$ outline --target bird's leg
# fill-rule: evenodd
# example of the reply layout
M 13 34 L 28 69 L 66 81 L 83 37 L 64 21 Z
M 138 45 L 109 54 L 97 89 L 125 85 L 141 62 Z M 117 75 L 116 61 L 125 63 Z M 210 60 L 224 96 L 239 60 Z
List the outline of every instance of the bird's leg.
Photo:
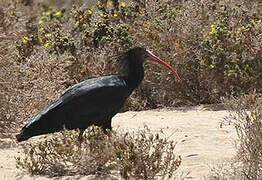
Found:
M 79 151 L 81 149 L 81 145 L 83 141 L 83 134 L 85 130 L 86 129 L 78 129 L 80 130 L 78 138 L 78 144 L 79 142 L 78 147 Z

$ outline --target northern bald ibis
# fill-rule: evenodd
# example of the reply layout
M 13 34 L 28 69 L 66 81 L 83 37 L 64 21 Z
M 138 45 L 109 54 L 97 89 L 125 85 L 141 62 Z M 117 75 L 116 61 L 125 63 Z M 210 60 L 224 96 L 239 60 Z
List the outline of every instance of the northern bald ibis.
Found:
M 126 100 L 133 91 L 141 82 L 144 76 L 143 64 L 147 59 L 155 62 L 168 68 L 178 79 L 180 82 L 180 77 L 172 67 L 160 59 L 149 51 L 142 47 L 133 47 L 119 56 L 120 61 L 125 65 L 119 74 L 95 78 L 86 80 L 74 85 L 66 90 L 59 98 L 48 107 L 37 115 L 22 128 L 21 133 L 16 136 L 18 142 L 24 141 L 34 136 L 57 132 L 62 130 L 65 128 L 69 130 L 76 129 L 80 129 L 80 133 L 78 138 L 80 145 L 83 139 L 82 136 L 85 129 L 92 125 L 100 126 L 105 130 L 107 129 L 112 130 L 111 122 L 114 115 L 119 112 Z

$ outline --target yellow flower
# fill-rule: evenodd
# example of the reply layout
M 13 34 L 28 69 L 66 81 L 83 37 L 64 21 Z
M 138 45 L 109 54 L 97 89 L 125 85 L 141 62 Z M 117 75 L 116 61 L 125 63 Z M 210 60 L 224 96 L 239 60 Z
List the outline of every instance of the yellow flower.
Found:
M 59 11 L 55 13 L 54 16 L 58 18 L 60 18 L 62 15 L 62 11 Z
M 39 38 L 39 42 L 42 43 L 43 42 L 42 38 Z
M 251 112 L 252 121 L 251 119 L 252 122 L 256 122 L 257 118 L 256 114 Z
M 92 15 L 93 14 L 92 10 L 89 9 L 87 12 L 88 15 Z
M 211 35 L 215 34 L 216 30 L 215 24 L 214 26 L 212 23 L 211 28 L 209 34 Z
M 260 20 L 257 21 L 257 24 L 261 24 L 262 22 L 261 18 Z
M 25 45 L 28 41 L 30 39 L 26 36 L 25 35 L 22 41 Z
M 99 15 L 103 18 L 107 18 L 108 16 L 107 15 L 102 13 L 102 14 Z
M 77 26 L 81 23 L 79 21 L 76 21 L 75 25 Z
M 41 21 L 40 19 L 38 22 L 39 25 L 43 23 L 42 19 Z
M 125 2 L 121 2 L 121 7 L 125 8 L 126 7 L 126 3 Z
M 114 17 L 117 17 L 118 15 L 119 14 L 114 14 Z
M 209 66 L 210 69 L 214 69 L 215 66 L 212 64 L 210 65 Z
M 49 44 L 51 43 L 47 42 L 43 45 L 47 48 L 51 45 Z
M 46 38 L 51 38 L 52 36 L 52 34 L 50 33 L 46 34 L 45 35 Z
M 28 36 L 24 36 L 24 40 L 28 41 L 29 40 Z
M 139 12 L 142 16 L 145 12 L 144 10 L 140 10 Z
M 49 11 L 45 12 L 46 17 L 47 16 L 50 16 L 51 15 L 51 11 Z
M 112 6 L 112 2 L 108 2 L 107 4 L 108 6 Z
M 149 29 L 152 25 L 152 23 L 151 22 L 147 22 L 143 24 L 143 27 L 147 29 Z
M 41 32 L 45 31 L 44 30 L 44 28 L 42 27 L 38 30 Z

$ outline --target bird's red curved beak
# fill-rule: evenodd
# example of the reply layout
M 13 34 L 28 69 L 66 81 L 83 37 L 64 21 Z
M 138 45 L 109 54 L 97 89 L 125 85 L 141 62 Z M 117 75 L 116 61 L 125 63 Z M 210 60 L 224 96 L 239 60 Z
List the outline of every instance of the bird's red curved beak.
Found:
M 181 80 L 181 79 L 177 72 L 168 64 L 167 63 L 156 56 L 151 52 L 148 50 L 146 50 L 147 55 L 148 55 L 150 60 L 155 62 L 166 67 L 167 68 L 177 77 L 180 82 Z

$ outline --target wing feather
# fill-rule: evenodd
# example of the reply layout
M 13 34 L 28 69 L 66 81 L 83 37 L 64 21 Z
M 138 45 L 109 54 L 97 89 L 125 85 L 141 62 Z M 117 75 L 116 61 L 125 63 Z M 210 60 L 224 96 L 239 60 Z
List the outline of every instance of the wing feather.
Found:
M 45 129 L 45 133 L 48 129 L 52 129 L 52 131 L 56 131 L 61 130 L 64 126 L 69 129 L 80 128 L 85 128 L 93 124 L 98 124 L 106 119 L 111 118 L 120 110 L 129 94 L 127 86 L 125 82 L 121 77 L 122 76 L 113 75 L 109 76 L 91 79 L 81 82 L 69 88 L 53 103 L 43 111 L 30 121 L 26 124 L 25 128 L 29 128 L 31 126 L 38 126 L 37 124 L 41 124 L 41 128 L 38 127 L 39 131 L 42 129 Z

